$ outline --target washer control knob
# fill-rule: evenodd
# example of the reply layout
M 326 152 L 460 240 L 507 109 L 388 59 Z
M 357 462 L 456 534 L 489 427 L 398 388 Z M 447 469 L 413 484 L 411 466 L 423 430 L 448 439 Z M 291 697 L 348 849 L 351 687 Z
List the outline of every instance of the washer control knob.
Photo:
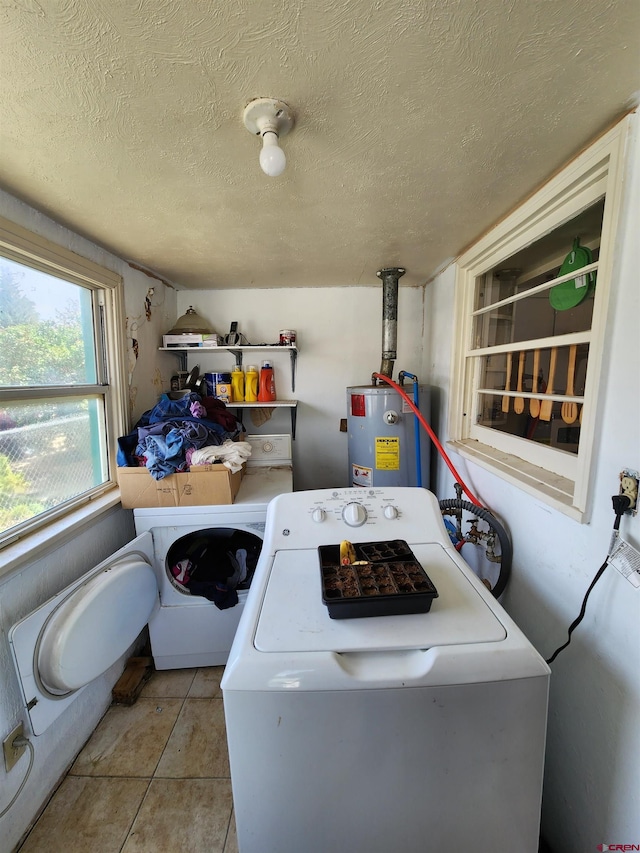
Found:
M 326 518 L 326 512 L 321 508 L 317 508 L 312 511 L 312 518 L 313 522 L 318 523 L 322 523 Z
M 385 518 L 391 520 L 398 518 L 398 511 L 396 507 L 392 505 L 385 505 L 383 512 Z
M 363 505 L 357 502 L 350 502 L 342 509 L 342 518 L 346 524 L 352 527 L 358 527 L 363 525 L 367 520 L 368 516 L 367 511 Z
M 268 453 L 272 452 L 274 448 L 273 444 L 269 441 L 267 440 L 263 442 L 262 447 L 263 452 Z

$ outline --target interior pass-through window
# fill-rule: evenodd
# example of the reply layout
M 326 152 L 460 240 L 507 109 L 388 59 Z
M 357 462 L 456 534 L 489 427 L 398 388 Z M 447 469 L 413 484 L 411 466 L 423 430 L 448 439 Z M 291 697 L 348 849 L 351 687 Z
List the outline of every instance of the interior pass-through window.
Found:
M 612 289 L 615 240 L 621 206 L 623 158 L 629 118 L 604 135 L 457 260 L 455 340 L 450 418 L 453 445 L 459 452 L 581 521 L 588 502 L 589 471 L 593 454 L 607 313 Z

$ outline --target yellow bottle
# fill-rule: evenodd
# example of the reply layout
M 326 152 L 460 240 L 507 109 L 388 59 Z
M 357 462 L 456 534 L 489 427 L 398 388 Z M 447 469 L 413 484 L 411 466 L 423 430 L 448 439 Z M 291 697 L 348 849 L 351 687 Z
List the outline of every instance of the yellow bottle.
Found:
M 244 400 L 247 402 L 257 402 L 258 398 L 258 389 L 259 375 L 257 366 L 252 365 L 248 365 L 246 370 L 245 381 Z
M 241 402 L 245 400 L 245 378 L 244 373 L 241 367 L 237 366 L 233 369 L 231 376 L 233 402 Z

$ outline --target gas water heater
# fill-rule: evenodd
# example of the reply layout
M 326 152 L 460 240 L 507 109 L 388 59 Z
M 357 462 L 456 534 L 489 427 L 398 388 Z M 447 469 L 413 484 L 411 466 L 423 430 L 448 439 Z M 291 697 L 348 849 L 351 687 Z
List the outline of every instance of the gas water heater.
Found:
M 347 416 L 349 483 L 354 487 L 430 486 L 430 453 L 431 445 L 428 435 L 422 428 L 416 429 L 416 417 L 410 407 L 394 389 L 387 385 L 365 385 L 347 387 Z M 426 421 L 430 423 L 430 387 L 418 385 L 418 408 Z M 418 481 L 418 468 L 416 464 L 416 453 L 418 440 L 419 447 L 421 482 Z M 403 389 L 415 403 L 413 386 L 405 386 Z

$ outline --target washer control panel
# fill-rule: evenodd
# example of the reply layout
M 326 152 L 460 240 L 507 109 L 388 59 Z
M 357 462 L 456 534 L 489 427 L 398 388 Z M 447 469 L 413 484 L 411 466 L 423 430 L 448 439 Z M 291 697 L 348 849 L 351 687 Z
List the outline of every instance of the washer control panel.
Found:
M 312 502 L 308 509 L 314 521 L 319 522 L 334 518 L 339 520 L 348 527 L 357 528 L 374 522 L 378 519 L 394 520 L 400 516 L 400 509 L 396 506 L 393 498 L 384 493 L 388 490 L 378 489 L 346 489 L 330 491 L 324 490 L 317 493 L 310 492 L 304 494 L 309 496 L 314 494 L 323 495 L 321 499 Z
M 314 525 L 338 521 L 340 525 L 350 528 L 357 528 L 383 522 L 390 522 L 399 519 L 402 513 L 396 498 L 385 493 L 389 490 L 377 489 L 346 489 L 344 490 L 324 490 L 304 493 L 304 497 L 311 500 L 304 509 L 305 514 L 310 517 Z M 313 499 L 314 494 L 319 497 Z M 303 493 L 298 496 L 302 499 Z
M 274 549 L 309 549 L 324 544 L 338 543 L 345 538 L 355 542 L 378 541 L 389 539 L 404 539 L 408 541 L 437 541 L 447 545 L 450 541 L 444 527 L 437 497 L 423 488 L 397 487 L 363 488 L 352 487 L 341 489 L 328 489 L 295 492 L 275 498 L 268 509 L 267 536 L 271 527 Z

